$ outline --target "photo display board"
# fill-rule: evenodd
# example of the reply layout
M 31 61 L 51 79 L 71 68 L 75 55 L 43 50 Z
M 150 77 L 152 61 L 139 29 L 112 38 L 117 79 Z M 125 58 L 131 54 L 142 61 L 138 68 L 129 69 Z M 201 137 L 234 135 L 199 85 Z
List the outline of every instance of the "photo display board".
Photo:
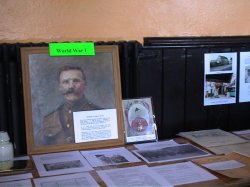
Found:
M 239 87 L 239 102 L 250 102 L 250 52 L 240 52 L 240 70 Z
M 236 83 L 237 75 L 237 53 L 210 53 L 204 55 L 204 106 L 213 105 L 218 105 L 236 103 L 236 91 L 237 87 Z

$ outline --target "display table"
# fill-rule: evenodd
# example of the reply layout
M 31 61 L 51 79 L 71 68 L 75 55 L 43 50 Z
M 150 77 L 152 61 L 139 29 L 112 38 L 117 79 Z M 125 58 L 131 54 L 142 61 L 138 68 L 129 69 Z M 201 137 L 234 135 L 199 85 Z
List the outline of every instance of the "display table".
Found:
M 209 170 L 209 172 L 219 178 L 214 180 L 203 182 L 195 183 L 182 185 L 178 185 L 178 186 L 185 187 L 197 187 L 203 186 L 224 187 L 229 187 L 227 186 L 238 187 L 245 187 L 250 186 L 250 176 L 246 178 L 235 179 L 227 177 L 216 172 Z M 91 175 L 99 185 L 104 187 L 107 186 L 97 173 L 97 171 L 105 170 L 110 169 L 121 168 L 137 166 L 146 165 L 150 167 L 155 166 L 167 165 L 169 164 L 178 163 L 186 161 L 191 161 L 191 159 L 186 159 L 184 160 L 175 161 L 156 163 L 151 163 L 149 164 L 142 160 L 141 162 L 127 163 L 116 165 L 104 166 L 94 167 L 94 170 L 88 172 L 91 174 Z M 183 138 L 175 138 L 174 140 L 178 143 L 182 144 L 186 143 L 190 143 L 198 147 L 200 145 L 197 145 Z M 38 171 L 37 171 L 34 163 L 34 169 L 31 171 L 34 179 L 39 177 Z M 126 148 L 130 151 L 137 149 L 132 144 L 130 145 L 125 145 L 125 149 Z M 178 174 L 178 171 L 176 171 L 176 174 Z M 214 154 L 210 152 L 213 156 Z M 126 184 L 123 185 L 126 186 Z

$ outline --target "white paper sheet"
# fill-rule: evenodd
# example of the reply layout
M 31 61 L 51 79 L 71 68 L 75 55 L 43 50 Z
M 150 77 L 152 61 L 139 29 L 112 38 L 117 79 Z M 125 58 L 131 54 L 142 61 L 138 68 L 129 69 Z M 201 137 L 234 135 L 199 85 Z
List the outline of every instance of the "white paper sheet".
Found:
M 237 72 L 237 53 L 235 52 L 232 52 L 228 53 L 212 53 L 204 54 L 204 106 L 213 105 L 229 104 L 237 102 L 236 101 L 236 92 L 237 84 L 236 86 Z
M 183 163 L 172 164 L 159 166 L 151 167 L 152 169 L 163 177 L 167 180 L 173 185 L 179 185 L 193 183 L 218 179 L 218 178 L 207 171 L 196 165 L 191 162 L 181 162 Z
M 246 166 L 245 164 L 238 162 L 240 161 L 233 160 L 230 160 L 226 161 L 216 162 L 205 164 L 203 164 L 201 165 L 209 169 L 214 170 L 225 170 L 234 169 Z
M 74 125 L 75 141 L 76 143 L 85 142 L 98 141 L 103 140 L 118 139 L 118 131 L 117 118 L 116 109 L 106 109 L 104 110 L 99 110 L 85 111 L 75 112 L 73 113 Z
M 147 143 L 138 144 L 134 144 L 135 147 L 140 150 L 151 149 L 158 149 L 166 147 L 175 146 L 180 144 L 177 143 L 173 140 L 168 140 L 166 141 L 162 141 Z
M 247 129 L 245 130 L 233 131 L 233 133 L 238 135 L 239 136 L 248 140 L 250 140 L 250 129 Z
M 158 149 L 138 150 L 134 150 L 132 151 L 146 162 L 148 163 L 163 162 L 179 160 L 199 157 L 211 155 L 209 153 L 198 148 L 190 144 L 180 144 L 180 145 L 162 148 Z
M 49 154 L 35 155 L 32 156 L 37 169 L 40 176 L 45 176 L 63 174 L 81 172 L 93 170 L 93 169 L 89 164 L 85 158 L 81 155 L 79 151 L 71 151 L 67 152 L 53 153 Z
M 162 177 L 157 173 L 148 167 L 144 165 L 143 166 L 139 166 L 123 168 L 104 170 L 96 171 L 101 178 L 106 184 L 108 186 L 124 186 L 128 187 L 129 186 L 133 187 L 138 186 L 155 186 L 153 187 L 160 186 L 168 187 L 172 186 L 167 180 Z
M 33 176 L 32 173 L 26 173 L 24 174 L 12 175 L 4 176 L 0 176 L 0 182 L 17 181 L 18 180 L 30 179 L 34 177 Z M 1 183 L 0 185 L 1 187 Z
M 30 179 L 25 179 L 27 180 L 22 180 L 16 181 L 6 182 L 0 183 L 0 186 L 3 187 L 32 187 L 32 184 Z
M 90 186 L 95 187 L 99 186 L 97 182 L 95 180 L 89 173 L 85 172 L 86 173 L 67 174 L 69 175 L 54 176 L 50 177 L 38 178 L 34 179 L 33 181 L 36 187 L 67 187 L 65 186 L 72 187 L 83 187 Z
M 210 130 L 205 130 L 186 132 L 182 132 L 178 134 L 178 135 L 193 141 L 198 144 L 207 148 L 217 146 L 234 144 L 246 142 L 248 141 L 244 139 L 237 136 L 237 135 L 224 131 L 220 129 L 212 129 Z
M 85 151 L 81 151 L 81 153 L 88 161 L 92 166 L 93 167 L 121 164 L 126 163 L 138 162 L 142 161 L 140 160 L 125 148 L 123 147 L 119 147 L 121 148 L 104 149 Z
M 240 52 L 240 62 L 239 85 L 239 102 L 250 102 L 250 52 Z
M 231 178 L 240 179 L 245 178 L 249 178 L 250 174 L 250 158 L 238 153 L 229 153 L 231 154 L 221 155 L 216 155 L 208 157 L 196 159 L 192 160 L 192 162 L 197 164 L 200 165 L 207 166 L 215 172 L 228 177 Z

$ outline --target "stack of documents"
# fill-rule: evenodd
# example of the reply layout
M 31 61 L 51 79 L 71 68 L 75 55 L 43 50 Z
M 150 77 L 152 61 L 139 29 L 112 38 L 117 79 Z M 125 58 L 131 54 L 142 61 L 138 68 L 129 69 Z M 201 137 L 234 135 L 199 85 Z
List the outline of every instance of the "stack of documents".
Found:
M 250 140 L 250 129 L 247 129 L 245 130 L 233 131 L 233 133 L 247 140 Z
M 232 133 L 227 132 L 220 129 L 214 129 L 210 130 L 193 131 L 189 132 L 182 132 L 178 134 L 180 136 L 190 140 L 196 143 L 217 154 L 227 154 L 233 152 L 238 152 L 247 156 L 250 156 L 250 143 L 249 141 L 238 136 Z

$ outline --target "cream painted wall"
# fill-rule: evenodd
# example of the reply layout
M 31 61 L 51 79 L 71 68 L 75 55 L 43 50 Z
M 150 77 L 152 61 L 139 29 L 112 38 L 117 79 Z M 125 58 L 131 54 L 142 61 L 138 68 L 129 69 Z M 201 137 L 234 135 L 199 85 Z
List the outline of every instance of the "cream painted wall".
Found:
M 93 40 L 91 41 L 126 40 L 137 40 L 143 42 L 143 37 L 196 36 L 220 36 L 243 35 L 250 35 L 250 0 L 0 0 L 0 42 L 10 42 L 8 43 L 23 42 L 80 41 Z

